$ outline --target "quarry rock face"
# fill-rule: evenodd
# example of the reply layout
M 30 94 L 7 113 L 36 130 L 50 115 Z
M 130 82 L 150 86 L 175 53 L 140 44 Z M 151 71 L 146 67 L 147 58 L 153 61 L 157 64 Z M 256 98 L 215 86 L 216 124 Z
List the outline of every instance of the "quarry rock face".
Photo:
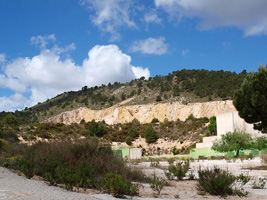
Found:
M 166 118 L 171 121 L 179 119 L 183 121 L 191 114 L 198 118 L 203 117 L 208 117 L 215 116 L 219 114 L 236 111 L 236 110 L 231 100 L 225 101 L 219 101 L 200 103 L 191 103 L 184 105 L 179 102 L 167 103 L 159 103 L 143 105 L 136 105 L 126 106 L 122 103 L 118 104 L 106 109 L 100 110 L 92 110 L 88 108 L 84 107 L 79 108 L 71 111 L 64 112 L 56 116 L 52 117 L 45 121 L 45 122 L 69 124 L 74 123 L 79 123 L 83 119 L 87 122 L 93 120 L 100 121 L 105 120 L 106 124 L 111 124 L 124 123 L 131 122 L 135 118 L 142 123 L 150 123 L 153 118 L 157 118 L 161 123 Z

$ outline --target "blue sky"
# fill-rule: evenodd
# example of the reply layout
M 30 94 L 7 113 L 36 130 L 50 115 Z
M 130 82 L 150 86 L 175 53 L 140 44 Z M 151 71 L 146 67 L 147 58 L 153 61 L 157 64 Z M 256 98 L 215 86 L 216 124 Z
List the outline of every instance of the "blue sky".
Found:
M 143 76 L 165 75 L 173 71 L 184 69 L 230 70 L 238 73 L 243 70 L 256 71 L 260 64 L 267 65 L 267 15 L 265 10 L 267 6 L 266 0 L 157 0 L 34 0 L 20 1 L 0 0 L 0 7 L 0 111 L 6 111 L 20 109 L 45 100 L 65 91 L 80 89 L 84 85 L 91 86 L 105 84 L 116 81 L 123 82 Z

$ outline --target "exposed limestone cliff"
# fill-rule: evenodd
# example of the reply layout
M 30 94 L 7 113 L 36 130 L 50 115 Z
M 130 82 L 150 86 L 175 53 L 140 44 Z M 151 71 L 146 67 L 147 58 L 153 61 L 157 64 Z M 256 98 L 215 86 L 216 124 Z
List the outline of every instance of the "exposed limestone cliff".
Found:
M 100 110 L 92 110 L 84 107 L 71 111 L 64 112 L 58 115 L 48 119 L 46 122 L 70 124 L 75 122 L 79 123 L 83 119 L 87 122 L 93 120 L 100 121 L 105 120 L 105 122 L 109 124 L 124 123 L 132 121 L 135 117 L 137 119 L 142 123 L 147 123 L 151 122 L 153 118 L 157 118 L 160 121 L 164 121 L 165 117 L 169 120 L 178 120 L 176 119 L 184 120 L 191 114 L 198 118 L 203 117 L 209 117 L 220 114 L 230 112 L 236 111 L 231 100 L 223 101 L 219 101 L 200 103 L 192 103 L 184 105 L 179 102 L 169 103 L 160 103 L 144 105 L 138 105 L 126 106 L 122 105 L 132 100 L 130 99 L 106 109 Z

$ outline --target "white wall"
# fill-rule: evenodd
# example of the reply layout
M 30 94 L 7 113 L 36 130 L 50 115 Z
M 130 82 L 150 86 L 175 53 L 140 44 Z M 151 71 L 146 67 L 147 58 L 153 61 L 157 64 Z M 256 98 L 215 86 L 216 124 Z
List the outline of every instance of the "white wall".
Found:
M 253 129 L 253 124 L 249 124 L 245 122 L 245 120 L 239 117 L 238 112 L 229 112 L 231 113 L 227 113 L 221 114 L 216 116 L 217 130 L 217 136 L 205 137 L 203 139 L 203 143 L 198 143 L 196 144 L 196 148 L 201 148 L 212 147 L 213 143 L 216 139 L 220 139 L 222 135 L 226 134 L 228 132 L 233 132 L 236 130 L 240 132 L 243 132 L 248 133 L 253 137 L 259 137 L 264 135 L 259 131 Z
M 242 132 L 245 132 L 250 134 L 254 137 L 257 137 L 262 135 L 262 133 L 260 131 L 256 130 L 253 129 L 253 124 L 249 124 L 245 122 L 245 120 L 239 117 L 238 112 L 231 112 L 233 113 L 229 113 L 221 114 L 216 116 L 217 130 L 217 137 L 221 138 L 221 135 L 225 134 L 228 132 L 232 132 L 235 130 Z

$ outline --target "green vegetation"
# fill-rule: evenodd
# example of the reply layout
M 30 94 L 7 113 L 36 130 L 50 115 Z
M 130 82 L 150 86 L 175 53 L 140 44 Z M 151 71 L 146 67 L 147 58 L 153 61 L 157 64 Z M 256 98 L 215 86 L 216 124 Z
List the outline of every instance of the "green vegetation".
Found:
M 122 160 L 115 156 L 108 145 L 99 143 L 98 139 L 92 139 L 90 140 L 81 140 L 73 142 L 67 141 L 44 143 L 39 142 L 27 148 L 27 151 L 22 155 L 11 161 L 9 159 L 5 165 L 21 171 L 29 178 L 36 175 L 43 177 L 53 185 L 60 184 L 65 185 L 66 189 L 73 189 L 73 187 L 80 188 L 102 188 L 109 191 L 112 195 L 116 196 L 126 194 L 135 194 L 137 190 L 134 185 L 131 184 L 130 181 L 144 181 L 144 175 L 139 171 L 134 170 L 126 166 Z
M 221 136 L 223 137 L 219 140 L 215 141 L 212 147 L 213 150 L 221 152 L 235 151 L 236 152 L 236 156 L 239 156 L 239 152 L 240 150 L 249 149 L 252 145 L 252 139 L 250 135 L 251 134 L 234 131 L 233 133 L 231 132 L 229 132 L 224 135 Z
M 260 137 L 256 138 L 255 142 L 253 143 L 252 147 L 259 150 L 267 149 L 267 137 L 263 136 L 264 137 Z
M 208 131 L 208 135 L 206 136 L 217 135 L 217 129 L 216 118 L 217 117 L 213 116 L 209 119 Z
M 254 128 L 263 132 L 267 132 L 267 76 L 267 67 L 263 67 L 261 66 L 257 72 L 250 75 L 245 79 L 239 90 L 235 93 L 234 98 L 234 102 L 233 102 L 235 106 L 238 111 L 240 117 L 244 119 L 248 123 L 254 124 Z
M 111 171 L 110 173 L 106 174 L 104 179 L 101 184 L 101 189 L 115 197 L 123 197 L 123 195 L 131 195 L 129 196 L 137 195 L 139 191 L 138 185 L 137 184 L 133 184 L 122 176 L 122 175 L 112 173 Z
M 199 175 L 198 184 L 198 190 L 206 192 L 212 195 L 218 195 L 222 196 L 231 195 L 245 196 L 249 193 L 242 188 L 249 180 L 249 177 L 245 176 L 242 174 L 238 176 L 235 176 L 227 171 L 217 168 L 213 168 L 215 169 L 209 169 L 201 170 L 203 169 L 198 170 L 198 177 Z
M 95 120 L 93 120 L 89 123 L 88 130 L 89 135 L 94 136 L 94 135 L 98 137 L 102 137 L 106 134 L 106 130 L 104 124 L 104 122 L 95 122 Z
M 126 141 L 126 144 L 130 146 L 131 144 L 132 146 L 132 141 L 130 137 L 127 137 L 125 143 Z
M 130 126 L 132 127 L 128 130 L 130 131 L 128 132 L 130 137 L 133 138 L 137 138 L 139 135 L 135 127 L 134 126 Z

